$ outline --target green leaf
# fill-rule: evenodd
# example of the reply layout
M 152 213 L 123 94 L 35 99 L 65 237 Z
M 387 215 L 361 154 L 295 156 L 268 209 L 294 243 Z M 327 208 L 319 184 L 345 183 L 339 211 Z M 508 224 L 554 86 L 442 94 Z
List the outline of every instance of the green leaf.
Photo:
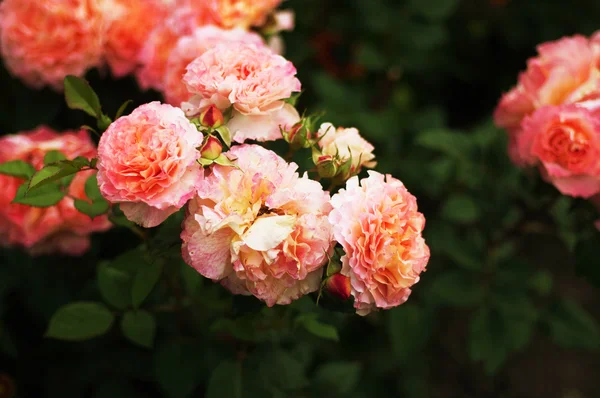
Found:
M 242 382 L 241 365 L 229 360 L 224 360 L 218 364 L 211 374 L 205 396 L 207 398 L 242 398 Z
M 34 174 L 29 181 L 28 191 L 45 185 L 76 173 L 85 167 L 89 165 L 89 160 L 83 157 L 78 157 L 73 160 L 61 160 L 45 166 Z
M 596 350 L 600 348 L 600 327 L 595 318 L 575 302 L 568 299 L 563 299 L 558 302 L 547 316 L 547 322 L 550 327 L 550 333 L 556 344 L 568 348 L 581 348 L 591 350 Z
M 507 359 L 508 351 L 504 343 L 504 340 L 501 332 L 502 322 L 497 314 L 486 308 L 480 308 L 474 315 L 471 320 L 469 328 L 468 348 L 471 359 L 476 362 L 483 361 L 485 371 L 489 374 L 495 373 Z
M 420 133 L 415 140 L 417 144 L 426 148 L 439 151 L 445 154 L 458 159 L 468 159 L 474 145 L 465 133 L 444 129 L 431 129 Z
M 147 348 L 153 348 L 156 326 L 156 322 L 153 316 L 149 312 L 141 310 L 137 311 L 127 311 L 124 315 L 121 322 L 121 328 L 124 336 L 134 343 Z
M 110 208 L 109 202 L 105 200 L 101 200 L 90 203 L 84 200 L 78 199 L 74 199 L 74 206 L 78 211 L 91 217 L 92 219 L 103 214 L 107 213 Z
M 134 278 L 131 293 L 131 297 L 133 305 L 136 308 L 140 306 L 146 298 L 152 291 L 160 278 L 163 268 L 163 264 L 160 260 L 140 268 Z
M 203 278 L 201 274 L 192 267 L 187 264 L 183 261 L 180 261 L 181 277 L 186 292 L 189 296 L 193 297 L 197 295 L 199 288 L 203 282 Z
M 223 141 L 227 146 L 228 147 L 230 147 L 232 142 L 231 132 L 227 126 L 224 125 L 219 127 L 216 130 L 219 135 Z
M 431 329 L 430 320 L 425 308 L 409 303 L 394 309 L 389 312 L 388 331 L 391 343 L 391 347 L 395 359 L 402 363 L 407 363 L 416 355 L 424 349 L 428 342 L 431 334 Z
M 97 177 L 97 173 L 93 173 L 86 181 L 84 187 L 85 192 L 87 197 L 94 202 L 98 200 L 102 200 L 104 199 L 99 188 Z
M 458 223 L 466 224 L 476 222 L 479 217 L 479 208 L 473 199 L 468 196 L 461 194 L 455 194 L 447 199 L 442 206 L 441 211 L 441 216 L 447 220 Z
M 360 365 L 356 363 L 338 362 L 332 362 L 320 366 L 316 372 L 313 382 L 320 391 L 325 395 L 331 395 L 332 393 L 339 396 L 347 396 L 351 394 L 358 384 L 360 376 L 361 369 Z
M 66 192 L 62 191 L 59 185 L 53 184 L 46 185 L 31 192 L 27 193 L 28 182 L 25 182 L 20 185 L 14 198 L 12 203 L 18 203 L 36 207 L 48 207 L 56 204 L 66 196 Z
M 127 100 L 120 106 L 115 116 L 115 120 L 122 116 L 128 105 L 129 105 L 134 101 L 130 100 Z
M 66 156 L 61 152 L 57 150 L 51 150 L 45 154 L 43 162 L 45 166 L 46 165 L 57 162 L 63 160 L 67 160 Z
M 29 179 L 36 171 L 32 165 L 21 160 L 14 160 L 6 162 L 0 164 L 0 174 L 16 177 L 24 179 Z
M 443 273 L 433 280 L 430 290 L 432 297 L 442 304 L 457 307 L 468 307 L 476 304 L 483 298 L 483 289 L 480 283 L 475 279 L 471 273 L 459 270 L 456 270 Z
M 69 108 L 82 110 L 91 116 L 98 118 L 102 115 L 100 102 L 98 97 L 89 84 L 84 80 L 75 76 L 70 75 L 65 77 L 64 84 L 65 99 Z
M 51 319 L 47 330 L 45 334 L 45 337 L 71 341 L 81 341 L 105 334 L 110 328 L 114 321 L 114 317 L 110 310 L 101 303 L 91 302 L 75 302 L 66 305 L 58 309 Z
M 309 384 L 308 379 L 306 378 L 303 364 L 283 350 L 269 351 L 262 359 L 260 363 L 260 372 L 265 380 L 271 381 L 274 386 L 286 390 L 293 390 L 305 387 Z
M 198 370 L 202 368 L 203 364 L 203 351 L 201 351 L 195 346 L 171 341 L 164 345 L 159 347 L 154 357 L 155 365 L 156 378 L 168 398 L 189 398 L 191 394 L 200 382 L 202 375 Z
M 335 341 L 339 341 L 339 335 L 336 329 L 332 326 L 328 324 L 322 322 L 318 320 L 316 314 L 304 314 L 297 317 L 295 322 L 303 327 L 310 333 L 316 336 L 321 338 Z
M 123 309 L 129 307 L 131 304 L 131 293 L 132 280 L 131 275 L 124 271 L 103 263 L 98 266 L 97 273 L 97 280 L 99 289 L 102 296 L 106 302 L 119 309 Z

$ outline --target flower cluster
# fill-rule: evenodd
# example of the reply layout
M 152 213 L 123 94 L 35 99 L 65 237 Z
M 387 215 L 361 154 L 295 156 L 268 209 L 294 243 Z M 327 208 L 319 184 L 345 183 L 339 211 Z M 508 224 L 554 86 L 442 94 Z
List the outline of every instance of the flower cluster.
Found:
M 600 115 L 598 111 L 600 104 L 600 32 L 589 38 L 578 35 L 538 45 L 538 55 L 528 61 L 526 70 L 520 74 L 518 84 L 502 97 L 494 115 L 497 125 L 506 129 L 509 136 L 509 155 L 518 166 L 539 166 L 542 175 L 562 193 L 570 196 L 588 198 L 600 193 Z
M 128 219 L 146 227 L 156 226 L 177 210 L 186 208 L 181 234 L 183 259 L 203 276 L 219 282 L 234 294 L 253 295 L 270 306 L 289 303 L 304 295 L 324 288 L 337 291 L 337 297 L 353 297 L 357 312 L 363 315 L 376 308 L 390 308 L 404 302 L 428 262 L 429 252 L 421 235 L 425 219 L 417 210 L 416 201 L 398 180 L 373 172 L 359 187 L 357 175 L 362 169 L 375 167 L 373 148 L 354 128 L 334 128 L 329 122 L 317 127 L 312 117 L 301 118 L 289 98 L 301 89 L 294 65 L 243 30 L 231 30 L 224 34 L 215 27 L 197 29 L 191 37 L 179 41 L 168 62 L 179 70 L 196 50 L 199 55 L 189 63 L 181 81 L 172 76 L 172 88 L 183 82 L 192 96 L 179 107 L 154 102 L 144 105 L 112 123 L 99 142 L 98 180 L 101 192 L 111 203 L 118 203 Z M 246 141 L 271 141 L 285 138 L 292 150 L 312 148 L 315 168 L 300 175 L 296 164 L 288 162 L 272 151 Z M 323 280 L 324 270 L 331 260 L 337 243 L 345 252 L 342 271 Z M 332 186 L 348 184 L 334 196 L 309 176 L 313 171 L 318 178 L 331 178 Z M 326 161 L 337 171 L 324 174 Z
M 88 69 L 107 65 L 116 78 L 135 73 L 142 87 L 164 90 L 169 102 L 177 101 L 187 93 L 181 91 L 182 84 L 173 83 L 173 76 L 179 81 L 185 67 L 182 63 L 188 62 L 219 41 L 242 40 L 264 45 L 261 37 L 247 30 L 260 27 L 265 34 L 272 35 L 282 30 L 289 30 L 294 24 L 289 12 L 273 12 L 282 0 L 40 0 L 4 0 L 0 5 L 0 50 L 8 70 L 34 89 L 48 85 L 61 91 L 63 78 L 68 75 L 83 76 Z M 203 32 L 196 29 L 209 26 L 214 29 Z M 176 49 L 172 59 L 171 52 Z
M 33 207 L 25 204 L 11 203 L 24 179 L 0 174 L 0 184 L 3 188 L 0 194 L 0 245 L 5 246 L 17 245 L 25 248 L 32 254 L 62 253 L 70 255 L 81 255 L 90 247 L 89 235 L 93 232 L 106 231 L 111 225 L 106 215 L 93 218 L 79 212 L 74 205 L 74 199 L 86 199 L 84 187 L 87 179 L 96 172 L 91 170 L 76 174 L 68 188 L 68 195 L 51 207 Z M 23 160 L 39 170 L 44 166 L 45 155 L 52 151 L 59 151 L 68 158 L 80 156 L 91 158 L 96 157 L 96 149 L 85 130 L 58 133 L 47 127 L 42 126 L 32 131 L 1 137 L 0 142 L 0 163 L 16 160 Z

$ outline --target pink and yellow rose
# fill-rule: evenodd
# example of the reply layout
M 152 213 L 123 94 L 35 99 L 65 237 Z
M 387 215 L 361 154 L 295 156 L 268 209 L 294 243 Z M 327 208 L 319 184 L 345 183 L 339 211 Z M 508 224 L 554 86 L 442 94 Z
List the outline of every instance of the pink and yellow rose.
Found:
M 43 208 L 11 203 L 19 186 L 25 181 L 19 178 L 4 175 L 0 175 L 0 184 L 3 188 L 0 194 L 0 246 L 22 246 L 34 255 L 56 253 L 71 255 L 82 255 L 90 246 L 90 233 L 104 231 L 110 228 L 111 224 L 105 215 L 96 217 L 92 220 L 89 216 L 81 213 L 74 207 L 74 198 L 87 199 L 84 189 L 85 182 L 96 171 L 90 170 L 77 173 L 69 186 L 68 195 L 55 205 Z M 31 164 L 38 170 L 44 166 L 44 156 L 51 150 L 61 151 L 69 160 L 81 155 L 90 159 L 96 156 L 96 150 L 86 131 L 68 131 L 58 133 L 47 127 L 41 126 L 34 130 L 0 138 L 0 163 L 12 160 L 22 160 Z
M 369 177 L 361 180 L 356 176 L 349 179 L 345 187 L 332 197 L 331 202 L 333 209 L 329 216 L 335 239 L 343 247 L 345 254 L 342 258 L 342 274 L 350 278 L 352 295 L 354 296 L 354 304 L 358 314 L 365 315 L 378 308 L 387 309 L 400 305 L 407 300 L 411 292 L 410 287 L 419 281 L 419 275 L 425 268 L 429 259 L 429 249 L 422 236 L 425 220 L 424 216 L 418 212 L 416 200 L 398 179 L 369 170 Z
M 332 246 L 332 231 L 326 215 L 330 212 L 329 196 L 316 181 L 298 175 L 295 163 L 288 164 L 274 152 L 255 145 L 233 146 L 228 155 L 236 167 L 214 165 L 210 174 L 197 184 L 197 195 L 189 204 L 182 234 L 184 260 L 205 277 L 218 281 L 235 294 L 251 294 L 270 305 L 287 304 L 303 295 L 318 290 L 321 279 L 323 266 L 327 261 L 327 254 Z
M 332 157 L 337 157 L 343 163 L 351 160 L 350 175 L 359 174 L 361 167 L 372 168 L 376 166 L 375 156 L 373 153 L 374 147 L 360 135 L 356 128 L 346 128 L 340 127 L 336 129 L 331 123 L 323 123 L 320 127 L 318 134 L 319 139 L 318 144 L 323 155 Z
M 112 203 L 120 203 L 120 207 L 128 219 L 146 227 L 156 226 L 178 210 L 194 195 L 196 185 L 203 178 L 203 170 L 196 161 L 200 156 L 198 149 L 203 140 L 203 136 L 188 120 L 180 109 L 157 102 L 152 102 L 139 107 L 129 115 L 120 118 L 111 124 L 101 137 L 98 150 L 98 180 L 100 189 L 104 197 Z
M 199 115 L 208 105 L 215 105 L 221 109 L 233 106 L 232 117 L 228 124 L 235 142 L 241 143 L 247 140 L 268 141 L 282 138 L 280 128 L 287 129 L 301 119 L 294 107 L 284 101 L 294 93 L 300 91 L 302 85 L 295 76 L 296 70 L 292 63 L 274 53 L 267 47 L 246 43 L 225 43 L 205 52 L 188 65 L 183 81 L 194 96 L 181 105 L 188 116 Z

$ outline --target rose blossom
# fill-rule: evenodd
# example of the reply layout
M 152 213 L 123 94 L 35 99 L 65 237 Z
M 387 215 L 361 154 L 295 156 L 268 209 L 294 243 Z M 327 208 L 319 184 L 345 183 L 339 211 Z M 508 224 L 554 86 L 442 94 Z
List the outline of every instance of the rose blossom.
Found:
M 537 47 L 538 56 L 530 59 L 527 64 L 527 70 L 520 74 L 518 85 L 503 96 L 494 114 L 496 125 L 512 130 L 518 128 L 523 118 L 544 105 L 559 105 L 565 103 L 572 103 L 587 99 L 598 91 L 600 73 L 598 69 L 599 54 L 587 38 L 578 35 L 570 37 L 566 37 L 556 41 L 544 43 Z
M 101 137 L 98 150 L 98 178 L 100 190 L 106 199 L 114 203 L 121 203 L 120 207 L 128 219 L 146 227 L 156 226 L 183 206 L 194 194 L 194 185 L 203 177 L 203 170 L 196 162 L 200 155 L 196 148 L 202 144 L 203 136 L 185 117 L 182 111 L 169 105 L 152 102 L 136 108 L 130 115 L 122 117 L 113 122 Z
M 138 65 L 138 57 L 143 46 L 154 27 L 166 16 L 167 8 L 164 4 L 157 0 L 111 0 L 110 7 L 105 7 L 110 14 L 108 18 L 111 19 L 110 26 L 107 32 L 105 46 L 105 55 L 107 62 L 115 77 L 121 77 L 133 72 Z
M 6 67 L 11 73 L 20 78 L 28 85 L 35 88 L 51 85 L 55 90 L 62 90 L 64 76 L 71 75 L 82 76 L 89 69 L 100 64 L 105 28 L 103 14 L 99 6 L 99 0 L 5 0 L 0 3 L 0 48 Z
M 275 153 L 256 145 L 233 146 L 228 155 L 237 167 L 215 165 L 209 175 L 198 184 L 197 197 L 190 201 L 181 236 L 183 243 L 182 251 L 184 260 L 205 277 L 218 281 L 235 294 L 251 294 L 270 305 L 287 304 L 303 295 L 317 290 L 321 281 L 322 267 L 327 261 L 327 254 L 332 246 L 331 227 L 326 217 L 330 210 L 329 196 L 316 181 L 298 176 L 296 164 L 286 162 Z
M 587 198 L 600 192 L 600 121 L 593 108 L 597 108 L 597 100 L 577 105 L 549 106 L 541 108 L 523 120 L 523 130 L 517 140 L 517 149 L 520 157 L 529 165 L 540 165 L 544 176 L 564 194 L 572 196 Z M 593 106 L 592 110 L 587 108 L 588 103 Z
M 281 2 L 281 0 L 208 0 L 203 3 L 207 4 L 206 8 L 210 10 L 211 17 L 215 24 L 227 29 L 236 28 L 248 29 L 251 27 L 258 27 L 266 23 L 267 17 Z
M 174 106 L 178 106 L 183 102 L 188 100 L 192 94 L 190 94 L 182 80 L 183 75 L 185 74 L 187 65 L 208 50 L 220 43 L 229 42 L 241 42 L 253 44 L 260 46 L 264 44 L 261 37 L 258 34 L 240 29 L 226 30 L 221 29 L 214 26 L 203 26 L 205 27 L 196 28 L 192 34 L 179 39 L 176 46 L 171 52 L 168 59 L 165 72 L 164 85 L 164 92 L 166 101 Z
M 323 123 L 318 132 L 318 136 L 322 137 L 318 143 L 323 155 L 330 156 L 338 156 L 344 162 L 352 159 L 351 174 L 357 174 L 361 167 L 373 168 L 377 163 L 373 160 L 376 156 L 372 153 L 374 149 L 373 145 L 360 136 L 359 131 L 355 128 L 344 128 L 340 127 L 336 129 L 331 123 Z
M 77 173 L 70 184 L 67 196 L 53 206 L 43 208 L 11 203 L 19 186 L 26 180 L 0 174 L 0 184 L 3 188 L 0 194 L 0 246 L 20 245 L 28 249 L 30 254 L 42 254 L 59 252 L 70 255 L 80 255 L 87 251 L 90 245 L 89 235 L 93 232 L 106 231 L 111 225 L 106 215 L 98 216 L 93 219 L 75 209 L 73 197 L 88 200 L 84 191 L 85 181 L 96 172 L 91 170 Z M 34 130 L 0 138 L 0 163 L 12 160 L 22 160 L 31 164 L 38 170 L 42 168 L 45 154 L 50 151 L 57 150 L 61 152 L 70 160 L 80 155 L 90 159 L 96 156 L 96 150 L 86 131 L 68 131 L 58 133 L 47 127 L 41 126 Z
M 425 222 L 424 216 L 417 211 L 416 198 L 410 194 L 402 183 L 389 175 L 385 176 L 375 171 L 368 171 L 369 177 L 359 181 L 357 176 L 352 177 L 346 182 L 346 187 L 332 197 L 331 202 L 333 209 L 329 216 L 336 241 L 341 244 L 346 254 L 342 258 L 342 274 L 350 277 L 354 304 L 358 314 L 364 315 L 377 308 L 387 309 L 400 305 L 406 301 L 411 292 L 410 287 L 419 281 L 419 274 L 424 271 L 429 258 L 429 249 L 421 235 Z
M 203 109 L 212 104 L 224 110 L 233 104 L 232 119 L 228 122 L 234 141 L 241 143 L 248 139 L 267 141 L 282 138 L 280 128 L 289 128 L 301 119 L 294 107 L 283 102 L 295 92 L 300 91 L 301 86 L 299 81 L 295 76 L 296 70 L 292 63 L 272 52 L 269 48 L 246 43 L 223 43 L 204 53 L 189 64 L 183 80 L 191 93 L 195 94 L 189 101 L 181 104 L 189 117 L 201 113 Z

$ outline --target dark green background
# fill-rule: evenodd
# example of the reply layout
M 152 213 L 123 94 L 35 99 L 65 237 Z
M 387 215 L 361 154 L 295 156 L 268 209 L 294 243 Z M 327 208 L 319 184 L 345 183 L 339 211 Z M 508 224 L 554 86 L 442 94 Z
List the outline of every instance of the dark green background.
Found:
M 312 396 L 389 397 L 498 397 L 591 398 L 599 396 L 600 342 L 598 282 L 600 238 L 592 223 L 598 217 L 591 204 L 561 196 L 533 170 L 519 170 L 507 159 L 505 134 L 493 126 L 490 116 L 501 93 L 511 87 L 538 43 L 577 33 L 588 35 L 600 28 L 600 2 L 593 0 L 554 1 L 532 0 L 289 0 L 283 5 L 296 11 L 296 30 L 285 34 L 286 56 L 295 63 L 304 90 L 298 108 L 326 112 L 325 119 L 344 126 L 356 126 L 375 146 L 380 170 L 401 179 L 416 198 L 428 222 L 424 233 L 431 250 L 431 261 L 408 302 L 399 308 L 364 318 L 316 308 L 310 296 L 290 306 L 267 309 L 250 299 L 234 298 L 218 286 L 199 278 L 173 256 L 168 257 L 163 278 L 145 305 L 158 321 L 154 350 L 138 348 L 125 339 L 116 325 L 108 335 L 78 344 L 42 338 L 49 319 L 59 306 L 75 300 L 103 300 L 96 278 L 96 265 L 138 245 L 138 237 L 120 228 L 94 238 L 93 250 L 82 258 L 47 257 L 31 259 L 17 250 L 3 250 L 0 268 L 0 371 L 16 382 L 19 397 L 171 397 L 307 397 Z M 0 70 L 0 133 L 11 134 L 43 123 L 62 129 L 93 123 L 85 114 L 67 109 L 61 96 L 48 90 L 31 92 Z M 138 105 L 159 96 L 155 93 L 140 94 L 133 79 L 114 81 L 95 70 L 87 76 L 110 116 L 126 98 Z M 307 325 L 306 315 L 335 326 L 341 341 L 324 339 Z M 173 218 L 160 233 L 177 238 L 178 220 Z M 182 306 L 173 296 L 186 296 Z

